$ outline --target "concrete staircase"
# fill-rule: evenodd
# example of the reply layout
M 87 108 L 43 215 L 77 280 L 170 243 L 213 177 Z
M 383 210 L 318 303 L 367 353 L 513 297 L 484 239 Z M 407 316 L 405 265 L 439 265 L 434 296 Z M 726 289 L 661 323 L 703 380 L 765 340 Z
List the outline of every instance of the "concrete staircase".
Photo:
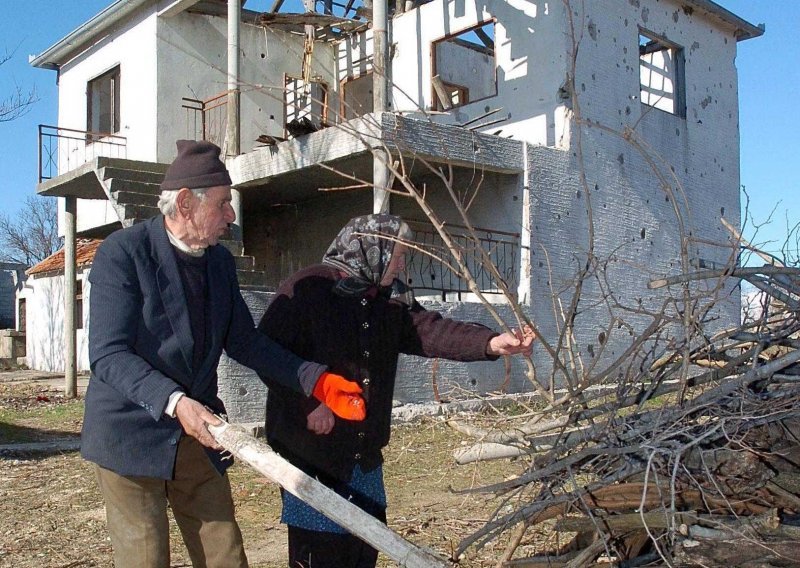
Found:
M 113 165 L 105 165 L 98 168 L 95 172 L 123 226 L 128 227 L 158 214 L 159 210 L 157 205 L 160 192 L 160 184 L 169 165 L 129 160 L 115 160 Z M 220 241 L 234 256 L 240 287 L 244 289 L 265 289 L 265 271 L 254 270 L 255 261 L 254 257 L 245 255 L 242 241 L 231 237 Z

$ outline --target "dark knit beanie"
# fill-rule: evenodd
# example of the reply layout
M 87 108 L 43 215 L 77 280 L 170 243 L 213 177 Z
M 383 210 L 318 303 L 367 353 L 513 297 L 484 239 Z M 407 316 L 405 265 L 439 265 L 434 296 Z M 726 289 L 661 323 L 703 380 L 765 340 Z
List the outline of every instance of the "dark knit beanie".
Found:
M 232 181 L 224 164 L 219 158 L 221 151 L 217 145 L 205 141 L 177 140 L 178 155 L 169 167 L 160 186 L 162 190 L 178 190 L 185 187 L 191 189 L 230 185 Z

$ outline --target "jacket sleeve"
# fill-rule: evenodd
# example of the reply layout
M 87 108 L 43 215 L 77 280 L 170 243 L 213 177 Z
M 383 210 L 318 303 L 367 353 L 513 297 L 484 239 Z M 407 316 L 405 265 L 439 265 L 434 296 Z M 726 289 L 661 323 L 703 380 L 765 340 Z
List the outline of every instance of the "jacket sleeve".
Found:
M 497 360 L 496 356 L 487 355 L 486 350 L 489 340 L 499 334 L 479 323 L 462 322 L 442 317 L 441 313 L 425 310 L 419 303 L 414 302 L 413 306 L 405 312 L 403 336 L 401 349 L 404 353 L 432 358 L 442 358 L 459 361 Z
M 225 348 L 227 354 L 240 363 L 253 369 L 267 386 L 277 384 L 308 396 L 310 396 L 321 374 L 327 370 L 326 366 L 304 360 L 266 335 L 256 330 L 250 311 L 242 297 L 235 274 L 235 267 L 231 266 L 234 274 L 232 281 L 233 310 Z
M 181 388 L 176 382 L 155 368 L 144 358 L 138 354 L 135 348 L 139 327 L 142 323 L 143 296 L 134 261 L 118 239 L 107 239 L 98 249 L 88 278 L 91 284 L 90 297 L 89 353 L 92 379 L 108 384 L 130 401 L 142 407 L 156 420 L 161 419 L 170 394 Z

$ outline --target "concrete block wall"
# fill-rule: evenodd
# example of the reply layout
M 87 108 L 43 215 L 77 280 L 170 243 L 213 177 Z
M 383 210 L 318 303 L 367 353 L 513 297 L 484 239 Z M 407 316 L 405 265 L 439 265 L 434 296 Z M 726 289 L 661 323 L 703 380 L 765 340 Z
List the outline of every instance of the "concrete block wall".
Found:
M 467 398 L 472 394 L 480 394 L 502 390 L 513 393 L 530 390 L 524 374 L 524 366 L 520 360 L 512 358 L 508 376 L 503 361 L 463 363 L 429 359 L 403 355 L 400 359 L 394 398 L 402 402 L 429 402 L 434 400 L 434 392 L 432 384 L 434 373 L 440 396 L 446 399 Z M 223 354 L 218 367 L 219 385 L 219 395 L 225 404 L 230 420 L 235 423 L 264 421 L 266 399 L 268 390 L 254 372 Z M 422 302 L 426 308 L 436 310 L 451 318 L 482 323 L 496 330 L 496 325 L 481 305 L 472 303 L 461 303 Z M 257 324 L 275 294 L 244 290 L 243 295 Z

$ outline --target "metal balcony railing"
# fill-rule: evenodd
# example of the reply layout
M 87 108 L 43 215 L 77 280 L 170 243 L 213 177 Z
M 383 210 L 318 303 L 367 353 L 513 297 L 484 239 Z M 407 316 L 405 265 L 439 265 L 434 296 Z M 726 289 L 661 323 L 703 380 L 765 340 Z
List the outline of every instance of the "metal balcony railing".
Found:
M 39 183 L 75 169 L 97 157 L 127 158 L 127 139 L 121 136 L 105 133 L 85 131 L 40 124 L 38 128 L 39 146 Z
M 223 146 L 227 125 L 227 91 L 208 99 L 202 100 L 184 97 L 182 106 L 185 110 L 186 134 L 187 138 L 194 140 L 202 140 L 211 142 L 221 147 Z
M 486 251 L 499 272 L 503 281 L 512 292 L 516 290 L 519 280 L 519 252 L 520 234 L 489 229 L 475 228 L 477 235 L 477 242 L 467 236 L 466 227 L 447 224 L 447 229 L 454 241 L 464 252 L 464 258 L 481 291 L 486 294 L 501 294 L 501 288 L 488 269 L 483 265 L 478 247 Z M 447 300 L 447 294 L 453 294 L 459 302 L 463 293 L 470 293 L 468 286 L 447 264 L 457 267 L 439 235 L 429 224 L 411 221 L 409 225 L 413 232 L 413 241 L 423 249 L 431 252 L 442 260 L 415 250 L 409 250 L 406 271 L 409 285 L 419 293 L 425 290 L 440 292 L 442 300 Z

